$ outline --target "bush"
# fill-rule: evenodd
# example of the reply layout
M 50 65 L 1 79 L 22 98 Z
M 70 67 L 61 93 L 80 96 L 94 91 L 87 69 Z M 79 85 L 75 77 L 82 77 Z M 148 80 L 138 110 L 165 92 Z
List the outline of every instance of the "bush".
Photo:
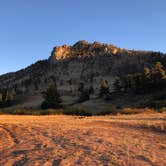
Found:
M 129 108 L 125 108 L 121 110 L 121 114 L 135 114 L 140 113 L 140 110 L 138 109 Z
M 108 81 L 107 80 L 103 80 L 100 84 L 100 88 L 99 97 L 103 97 L 108 95 L 110 92 L 109 93 L 109 88 Z
M 162 113 L 166 112 L 166 107 L 162 107 L 164 108 L 161 108 L 157 111 L 161 113 Z
M 49 115 L 56 115 L 54 114 L 59 115 L 63 114 L 63 109 L 48 109 L 47 111 Z
M 112 107 L 105 109 L 98 113 L 97 115 L 111 115 L 109 114 L 115 115 L 119 113 L 119 110 L 113 107 Z
M 123 109 L 122 109 L 120 113 L 123 114 L 133 114 L 146 113 L 152 113 L 155 111 L 153 109 L 145 108 L 140 108 L 142 109 L 138 108 L 125 108 Z
M 63 114 L 63 110 L 61 109 L 54 109 L 40 110 L 26 109 L 19 108 L 17 109 L 12 109 L 4 110 L 0 113 L 5 114 L 21 115 L 56 115 Z
M 154 101 L 149 101 L 147 105 L 148 107 L 158 109 L 165 107 L 166 107 L 166 100 L 158 100 Z
M 89 91 L 87 90 L 83 90 L 85 91 L 82 91 L 79 97 L 78 102 L 83 102 L 89 100 L 90 96 L 89 98 Z
M 163 94 L 158 94 L 153 96 L 153 99 L 156 100 L 166 100 L 166 93 L 161 93 Z
M 129 114 L 127 115 L 131 114 L 146 113 L 151 113 L 155 112 L 155 110 L 147 108 L 142 109 L 134 108 L 129 108 L 119 109 L 112 107 L 109 108 L 104 110 L 97 114 L 98 115 L 110 115 L 125 114 Z
M 76 107 L 72 107 L 64 110 L 64 114 L 68 115 L 72 115 L 85 116 L 92 116 L 92 112 L 91 114 L 90 111 L 84 108 Z

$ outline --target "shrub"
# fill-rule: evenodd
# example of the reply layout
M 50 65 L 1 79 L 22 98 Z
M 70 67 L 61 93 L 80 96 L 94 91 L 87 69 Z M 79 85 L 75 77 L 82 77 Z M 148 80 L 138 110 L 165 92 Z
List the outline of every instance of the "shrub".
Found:
M 64 114 L 68 115 L 72 115 L 85 116 L 92 116 L 92 112 L 91 114 L 90 111 L 84 108 L 78 107 L 72 107 L 64 110 Z
M 157 100 L 153 101 L 149 101 L 147 104 L 148 107 L 158 109 L 165 107 L 166 107 L 166 100 Z
M 45 111 L 47 114 L 48 115 L 59 115 L 63 114 L 63 109 L 49 109 Z
M 25 115 L 28 114 L 27 110 L 25 109 L 18 108 L 16 109 L 12 109 L 2 110 L 3 113 L 6 114 L 21 115 Z M 31 113 L 30 112 L 30 114 L 31 114 Z
M 111 108 L 108 108 L 104 110 L 103 110 L 96 115 L 110 115 L 125 114 L 129 114 L 127 115 L 131 114 L 146 113 L 152 113 L 155 111 L 152 109 L 146 108 L 142 109 L 134 108 L 130 108 L 118 109 L 113 107 L 109 107 Z
M 99 97 L 107 96 L 109 93 L 109 87 L 108 82 L 109 81 L 105 80 L 101 82 L 100 87 Z
M 124 114 L 133 114 L 146 113 L 153 113 L 156 111 L 154 109 L 146 108 L 123 108 L 125 109 L 121 109 L 123 110 L 119 113 Z
M 87 90 L 83 90 L 80 95 L 78 101 L 79 102 L 83 102 L 89 100 L 90 96 L 89 98 L 89 91 Z
M 81 82 L 78 87 L 78 91 L 81 92 L 84 90 L 84 83 Z
M 1 92 L 0 94 L 0 103 L 4 102 L 3 101 L 3 97 Z
M 166 112 L 166 107 L 162 107 L 164 108 L 161 108 L 157 111 L 161 113 Z
M 14 99 L 13 92 L 11 90 L 7 92 L 7 96 L 6 96 L 8 104 L 9 103 L 11 103 Z
M 118 93 L 121 92 L 122 87 L 120 77 L 115 77 L 115 80 L 113 85 L 114 89 L 114 91 Z
M 3 108 L 8 107 L 14 104 L 14 98 L 13 91 L 11 90 L 6 90 L 6 89 L 0 92 L 0 108 Z
M 113 107 L 112 107 L 105 109 L 98 113 L 97 115 L 111 115 L 109 114 L 115 115 L 119 113 L 119 110 Z
M 166 100 L 166 93 L 163 93 L 155 95 L 153 97 L 154 100 Z
M 19 115 L 56 115 L 63 114 L 63 110 L 61 109 L 51 109 L 43 110 L 37 109 L 35 110 L 31 109 L 27 109 L 19 108 L 17 109 L 12 109 L 4 110 L 0 113 L 4 114 L 8 114 Z
M 92 85 L 90 86 L 88 92 L 89 90 L 89 94 L 94 94 L 94 89 Z

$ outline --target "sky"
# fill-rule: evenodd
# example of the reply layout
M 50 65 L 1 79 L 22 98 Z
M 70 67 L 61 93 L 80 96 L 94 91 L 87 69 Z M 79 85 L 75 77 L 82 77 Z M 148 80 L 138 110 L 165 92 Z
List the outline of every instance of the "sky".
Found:
M 86 40 L 90 42 L 98 41 L 100 42 L 117 45 L 122 48 L 140 50 L 149 50 L 160 51 L 166 53 L 166 0 L 0 0 L 0 74 L 16 71 L 25 67 L 39 60 L 46 59 L 49 57 L 53 47 L 57 45 L 69 44 L 72 45 L 80 40 Z

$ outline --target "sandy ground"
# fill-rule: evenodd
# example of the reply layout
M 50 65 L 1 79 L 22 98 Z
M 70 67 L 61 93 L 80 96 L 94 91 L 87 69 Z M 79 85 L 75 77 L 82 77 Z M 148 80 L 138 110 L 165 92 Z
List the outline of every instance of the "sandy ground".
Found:
M 115 165 L 124 166 L 166 166 L 166 133 L 153 130 L 150 128 L 144 128 L 140 126 L 146 123 L 150 123 L 155 124 L 164 123 L 163 116 L 166 116 L 161 114 L 157 115 L 156 114 L 151 116 L 150 115 L 144 116 L 145 115 L 129 116 L 121 116 L 91 117 L 87 118 L 66 116 L 58 115 L 60 116 L 22 116 L 0 115 L 0 166 L 56 166 L 60 165 L 67 166 L 75 166 L 79 165 L 88 166 L 98 166 L 102 165 L 107 166 L 117 166 Z

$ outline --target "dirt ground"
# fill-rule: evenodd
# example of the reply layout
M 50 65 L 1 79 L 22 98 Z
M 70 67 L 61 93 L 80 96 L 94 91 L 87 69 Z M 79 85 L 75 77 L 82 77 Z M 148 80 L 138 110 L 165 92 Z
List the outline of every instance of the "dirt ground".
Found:
M 75 166 L 79 165 L 86 166 L 101 166 L 99 165 L 108 166 L 151 166 L 166 166 L 166 132 L 160 132 L 151 128 L 151 125 L 161 125 L 165 123 L 164 119 L 166 114 L 156 114 L 154 115 L 128 115 L 92 117 L 80 117 L 57 115 L 59 116 L 24 116 L 4 115 L 0 115 L 0 166 L 56 166 L 60 165 L 65 166 Z

